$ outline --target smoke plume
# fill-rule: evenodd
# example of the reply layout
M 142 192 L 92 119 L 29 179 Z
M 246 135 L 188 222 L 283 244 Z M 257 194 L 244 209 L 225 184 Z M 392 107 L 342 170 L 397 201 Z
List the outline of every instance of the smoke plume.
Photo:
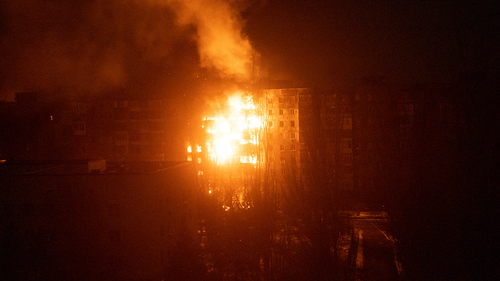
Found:
M 180 1 L 176 0 L 130 0 L 126 1 L 110 0 L 77 1 L 63 0 L 42 1 L 36 0 L 22 0 L 16 1 L 0 0 L 0 51 L 2 55 L 0 62 L 0 99 L 13 99 L 14 93 L 19 91 L 60 90 L 68 92 L 98 93 L 110 88 L 122 87 L 137 92 L 165 93 L 176 94 L 196 91 L 207 77 L 218 77 L 240 81 L 248 80 L 251 49 L 248 39 L 241 33 L 242 23 L 240 18 L 238 5 L 229 1 L 201 0 Z
M 239 11 L 233 3 L 222 0 L 191 0 L 187 1 L 169 0 L 172 5 L 178 14 L 180 24 L 193 24 L 197 26 L 198 36 L 198 48 L 202 66 L 205 67 L 215 68 L 224 78 L 235 78 L 239 80 L 244 80 L 249 79 L 249 75 L 251 52 L 251 46 L 249 40 L 242 33 L 242 20 L 239 15 Z

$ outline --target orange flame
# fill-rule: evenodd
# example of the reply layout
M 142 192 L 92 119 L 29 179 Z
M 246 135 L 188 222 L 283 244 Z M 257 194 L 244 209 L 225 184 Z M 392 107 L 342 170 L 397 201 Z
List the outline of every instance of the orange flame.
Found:
M 209 136 L 207 140 L 208 155 L 210 159 L 220 163 L 225 162 L 232 158 L 241 163 L 256 163 L 257 159 L 256 154 L 257 152 L 258 132 L 263 123 L 257 114 L 256 108 L 251 95 L 246 95 L 241 92 L 236 92 L 228 100 L 228 107 L 226 111 L 219 113 L 219 116 L 206 118 L 211 125 L 204 125 Z

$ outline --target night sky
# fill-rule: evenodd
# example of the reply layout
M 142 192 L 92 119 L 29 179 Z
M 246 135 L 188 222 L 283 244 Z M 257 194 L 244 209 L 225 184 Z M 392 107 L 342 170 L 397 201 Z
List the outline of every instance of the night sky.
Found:
M 407 83 L 453 81 L 464 68 L 464 42 L 471 46 L 466 54 L 468 68 L 477 67 L 474 63 L 485 58 L 498 62 L 498 21 L 495 2 L 470 3 L 449 1 L 306 1 L 302 0 L 246 1 L 176 1 L 172 0 L 118 1 L 22 0 L 18 1 L 0 0 L 0 73 L 0 99 L 13 100 L 15 92 L 26 91 L 54 90 L 78 93 L 98 93 L 114 87 L 123 87 L 133 92 L 168 93 L 175 95 L 190 93 L 197 96 L 204 85 L 221 79 L 241 81 L 250 79 L 216 63 L 208 63 L 200 51 L 206 40 L 201 35 L 214 17 L 233 19 L 220 23 L 229 25 L 228 37 L 240 33 L 243 39 L 217 45 L 211 49 L 219 50 L 225 46 L 242 46 L 232 49 L 238 58 L 234 58 L 224 53 L 220 55 L 231 61 L 242 59 L 247 68 L 251 53 L 245 44 L 262 54 L 262 67 L 271 79 L 294 79 L 313 82 L 317 86 L 352 87 L 364 76 L 385 76 L 389 81 Z M 197 12 L 185 13 L 180 6 L 184 2 Z M 232 10 L 223 15 L 224 7 Z M 220 41 L 219 37 L 207 37 Z

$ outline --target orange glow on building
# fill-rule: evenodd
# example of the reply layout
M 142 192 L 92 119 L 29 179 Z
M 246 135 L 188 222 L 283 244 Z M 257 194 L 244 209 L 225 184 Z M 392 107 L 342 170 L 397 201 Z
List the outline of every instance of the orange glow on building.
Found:
M 257 114 L 257 110 L 251 95 L 240 92 L 236 92 L 228 98 L 227 105 L 212 116 L 204 118 L 206 123 L 203 126 L 207 135 L 207 157 L 212 161 L 219 163 L 225 163 L 232 159 L 233 161 L 243 163 L 256 163 L 258 135 L 263 123 L 261 119 Z

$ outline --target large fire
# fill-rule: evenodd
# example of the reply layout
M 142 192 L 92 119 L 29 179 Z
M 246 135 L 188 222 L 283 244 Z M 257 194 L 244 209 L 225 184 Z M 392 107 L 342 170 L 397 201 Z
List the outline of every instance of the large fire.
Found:
M 207 140 L 208 158 L 218 164 L 227 163 L 228 161 L 246 163 L 257 163 L 257 149 L 259 129 L 262 128 L 263 121 L 259 117 L 251 95 L 238 92 L 228 98 L 228 105 L 226 109 L 218 112 L 213 116 L 205 118 L 205 123 L 204 128 L 207 134 Z

